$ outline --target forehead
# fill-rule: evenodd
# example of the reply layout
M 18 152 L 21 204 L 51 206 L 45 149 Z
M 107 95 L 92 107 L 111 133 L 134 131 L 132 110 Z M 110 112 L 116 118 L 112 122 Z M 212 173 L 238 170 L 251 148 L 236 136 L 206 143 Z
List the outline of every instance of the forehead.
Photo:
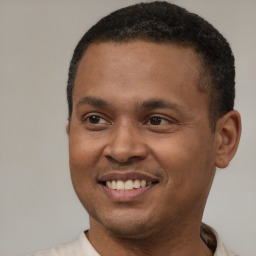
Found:
M 148 42 L 140 40 L 125 42 L 115 42 L 111 41 L 103 42 L 98 42 L 90 44 L 84 54 L 80 62 L 79 66 L 86 64 L 90 65 L 99 62 L 104 65 L 106 61 L 108 65 L 117 63 L 120 64 L 124 61 L 130 64 L 132 60 L 144 62 L 144 66 L 149 60 L 149 66 L 153 63 L 166 64 L 172 69 L 174 68 L 173 64 L 180 65 L 191 65 L 195 72 L 198 72 L 201 68 L 201 61 L 198 54 L 194 50 L 192 47 L 186 46 L 188 47 L 183 46 L 173 43 L 160 43 Z M 153 67 L 157 69 L 157 66 Z
M 189 71 L 191 75 L 199 80 L 201 68 L 201 62 L 199 57 L 192 48 L 180 46 L 176 44 L 166 43 L 157 43 L 141 41 L 123 42 L 119 43 L 109 41 L 111 42 L 106 42 L 92 43 L 87 49 L 79 64 L 75 84 L 79 77 L 86 75 L 100 75 L 100 79 L 104 75 L 104 79 L 108 73 L 113 79 L 120 75 L 121 72 L 132 75 L 133 73 L 137 75 L 143 71 L 148 71 L 147 75 L 155 76 L 157 74 L 159 78 L 164 77 L 168 74 L 176 74 L 173 78 L 177 79 Z
M 77 72 L 73 94 L 75 102 L 80 97 L 89 95 L 94 96 L 107 97 L 112 98 L 119 93 L 118 97 L 128 101 L 132 98 L 134 99 L 137 97 L 140 101 L 143 97 L 147 101 L 147 95 L 150 97 L 161 98 L 164 94 L 172 95 L 176 95 L 186 93 L 187 97 L 199 97 L 202 95 L 198 91 L 199 80 L 201 71 L 201 63 L 198 56 L 192 48 L 184 47 L 168 43 L 156 43 L 140 41 L 126 42 L 125 43 L 107 42 L 94 43 L 89 46 L 80 62 Z M 133 91 L 138 95 L 131 95 Z

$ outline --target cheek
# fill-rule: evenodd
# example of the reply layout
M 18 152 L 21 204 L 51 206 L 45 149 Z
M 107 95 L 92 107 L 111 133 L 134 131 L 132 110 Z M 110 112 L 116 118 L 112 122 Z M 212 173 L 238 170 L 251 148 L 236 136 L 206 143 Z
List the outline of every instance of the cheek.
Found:
M 202 141 L 199 136 L 188 134 L 187 137 L 184 133 L 179 136 L 178 134 L 174 134 L 160 141 L 154 143 L 154 149 L 151 151 L 154 152 L 154 156 L 165 172 L 167 178 L 167 182 L 171 184 L 178 189 L 195 186 L 196 187 L 199 182 L 206 179 L 209 175 L 210 163 L 210 159 L 211 155 L 206 145 L 207 143 Z
M 86 139 L 83 133 L 79 133 L 78 131 L 74 131 L 69 137 L 69 157 L 71 177 L 72 183 L 75 191 L 78 197 L 85 208 L 91 208 L 91 201 L 94 197 L 94 188 L 96 181 L 95 176 L 95 172 L 93 171 L 94 163 L 97 159 L 96 152 L 96 147 L 95 143 L 92 143 Z
M 90 172 L 90 171 L 95 165 L 98 161 L 100 157 L 102 150 L 102 141 L 99 139 L 94 139 L 90 136 L 86 135 L 84 132 L 74 131 L 69 138 L 69 148 L 70 166 L 73 171 L 78 172 Z
M 163 193 L 159 203 L 166 206 L 166 211 L 168 212 L 185 211 L 183 212 L 199 209 L 200 209 L 206 200 L 211 183 L 213 173 L 209 172 L 210 167 L 209 160 L 210 156 L 206 149 L 202 147 L 201 143 L 194 139 L 190 141 L 183 136 L 178 136 L 169 140 L 165 139 L 154 147 L 157 151 L 155 151 L 155 156 L 163 171 L 165 176 Z M 176 214 L 181 214 L 181 212 Z
M 175 169 L 182 166 L 185 167 L 188 162 L 193 163 L 193 155 L 194 155 L 198 154 L 194 151 L 196 150 L 196 146 L 183 138 L 184 137 L 180 136 L 173 135 L 158 141 L 154 142 L 154 149 L 152 146 L 152 151 L 157 159 L 165 169 L 170 169 L 167 167 L 172 167 L 172 168 L 176 167 Z
M 96 172 L 94 171 L 97 167 L 97 163 L 99 158 L 99 151 L 100 151 L 98 143 L 94 140 L 87 138 L 83 132 L 79 132 L 78 130 L 74 130 L 74 132 L 70 134 L 69 139 L 69 156 L 71 177 L 74 188 L 80 200 L 85 198 L 93 196 L 92 192 L 96 183 Z

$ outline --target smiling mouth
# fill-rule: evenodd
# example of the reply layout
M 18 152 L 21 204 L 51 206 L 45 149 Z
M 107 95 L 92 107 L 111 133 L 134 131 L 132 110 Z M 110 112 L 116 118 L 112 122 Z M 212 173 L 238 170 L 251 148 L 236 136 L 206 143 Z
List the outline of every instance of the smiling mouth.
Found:
M 123 180 L 111 180 L 98 182 L 101 184 L 112 190 L 122 191 L 126 191 L 135 190 L 140 188 L 144 188 L 158 183 L 158 181 L 147 181 L 144 179 L 141 180 L 139 179 L 132 180 L 130 179 L 125 181 Z

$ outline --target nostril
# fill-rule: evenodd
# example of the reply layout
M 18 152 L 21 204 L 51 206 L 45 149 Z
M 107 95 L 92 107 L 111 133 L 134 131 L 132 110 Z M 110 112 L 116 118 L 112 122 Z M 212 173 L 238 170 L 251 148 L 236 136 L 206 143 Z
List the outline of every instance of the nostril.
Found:
M 106 159 L 113 163 L 119 163 L 121 162 L 112 157 L 108 155 L 104 156 L 106 157 Z

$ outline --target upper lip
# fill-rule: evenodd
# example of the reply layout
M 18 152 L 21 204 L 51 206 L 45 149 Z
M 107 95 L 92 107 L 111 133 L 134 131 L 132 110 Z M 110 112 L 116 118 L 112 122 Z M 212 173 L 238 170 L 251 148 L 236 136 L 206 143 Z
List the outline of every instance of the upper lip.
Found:
M 159 181 L 159 180 L 156 176 L 141 172 L 109 172 L 99 177 L 98 181 L 101 182 L 103 182 L 115 180 L 120 180 L 124 181 L 129 180 L 137 180 L 135 179 L 142 180 L 150 181 L 152 182 Z

